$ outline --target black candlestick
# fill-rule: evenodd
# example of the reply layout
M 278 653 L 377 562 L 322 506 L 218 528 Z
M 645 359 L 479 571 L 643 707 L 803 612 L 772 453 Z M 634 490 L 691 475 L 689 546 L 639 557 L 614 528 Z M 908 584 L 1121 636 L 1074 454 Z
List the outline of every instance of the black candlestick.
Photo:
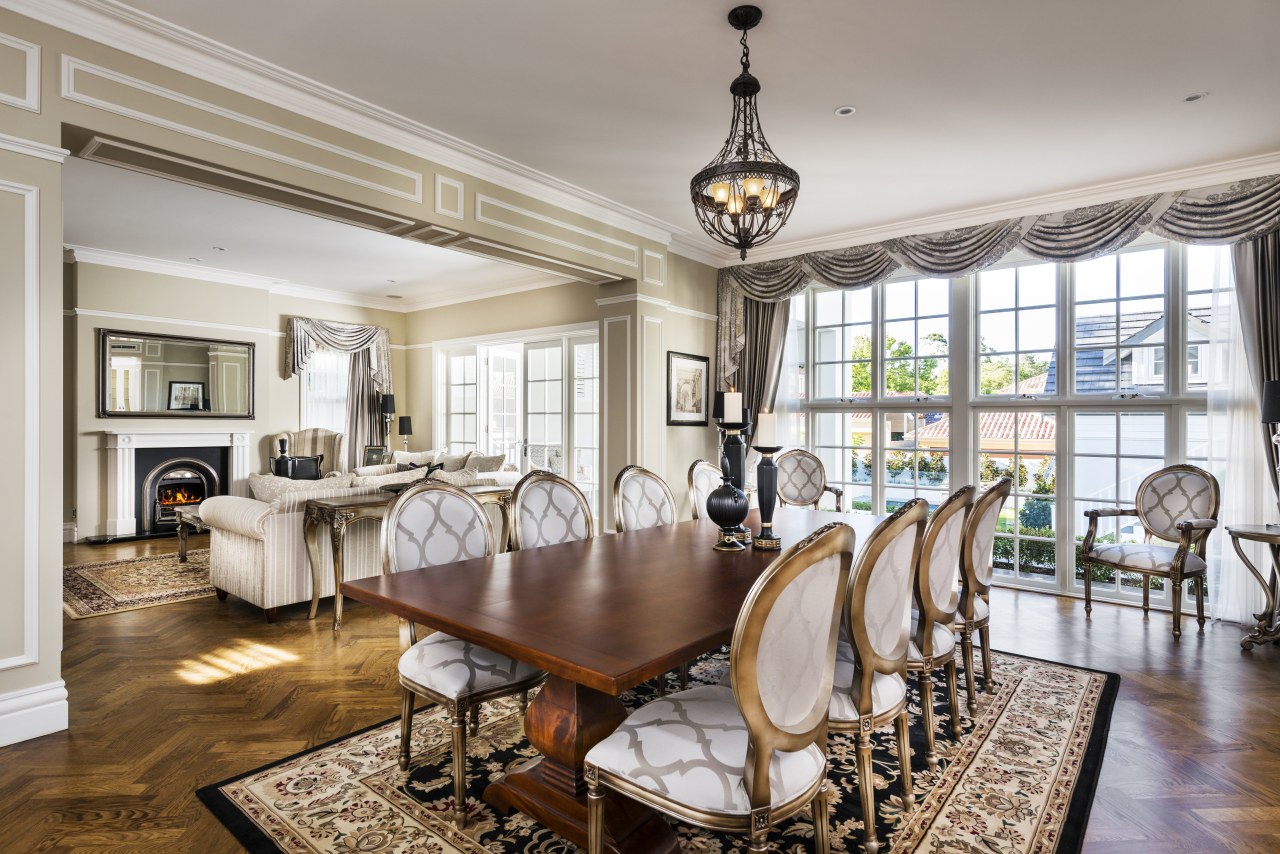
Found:
M 777 469 L 772 456 L 781 450 L 781 446 L 752 446 L 762 455 L 757 467 L 757 494 L 761 524 L 761 531 L 754 538 L 753 545 L 758 550 L 781 550 L 781 539 L 775 535 L 771 527 L 776 501 Z

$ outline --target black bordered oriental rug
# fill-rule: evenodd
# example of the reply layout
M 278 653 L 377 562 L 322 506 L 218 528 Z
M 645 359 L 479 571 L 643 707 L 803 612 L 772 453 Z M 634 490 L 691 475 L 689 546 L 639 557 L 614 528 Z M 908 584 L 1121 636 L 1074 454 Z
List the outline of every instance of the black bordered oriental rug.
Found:
M 912 679 L 912 733 L 915 809 L 904 812 L 891 726 L 875 733 L 876 821 L 885 852 L 1072 852 L 1081 849 L 1119 680 L 1119 676 L 996 652 L 994 669 L 998 684 L 994 697 L 982 695 L 976 718 L 963 717 L 965 734 L 958 743 L 950 740 L 949 710 L 940 673 L 935 688 L 941 769 L 932 773 L 925 767 L 919 701 Z M 469 739 L 468 827 L 462 834 L 445 817 L 453 811 L 448 718 L 437 708 L 415 715 L 414 764 L 407 781 L 397 767 L 399 722 L 393 719 L 199 791 L 199 797 L 250 852 L 416 852 L 533 852 L 559 854 L 578 848 L 519 813 L 500 817 L 480 799 L 485 785 L 538 756 L 522 735 L 522 722 L 514 701 L 484 705 L 480 735 Z M 854 737 L 831 735 L 832 850 L 860 852 L 863 836 Z M 685 852 L 746 851 L 746 838 L 715 834 L 672 821 Z M 804 812 L 771 832 L 774 851 L 811 852 L 813 831 L 810 817 Z M 724 653 L 704 657 L 692 670 L 696 682 L 717 682 L 728 663 Z M 652 698 L 652 688 L 646 685 L 622 697 L 629 708 Z M 388 707 L 398 703 L 398 691 L 388 688 Z
M 209 549 L 193 549 L 188 552 L 188 562 L 179 562 L 177 553 L 77 565 L 65 567 L 63 574 L 63 610 L 72 620 L 115 613 L 210 596 L 215 592 L 209 581 Z

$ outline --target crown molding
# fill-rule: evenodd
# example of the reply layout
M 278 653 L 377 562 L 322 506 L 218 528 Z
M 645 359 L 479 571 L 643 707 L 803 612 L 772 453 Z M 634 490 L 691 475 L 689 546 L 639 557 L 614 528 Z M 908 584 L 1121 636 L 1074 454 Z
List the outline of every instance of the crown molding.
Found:
M 73 253 L 75 262 L 126 269 L 252 288 L 262 290 L 269 290 L 280 283 L 279 279 L 248 274 L 206 266 L 171 261 L 98 248 L 67 244 L 64 249 Z
M 675 305 L 669 300 L 659 298 L 639 293 L 630 293 L 616 296 L 599 298 L 595 300 L 596 304 L 601 307 L 635 302 L 654 305 L 675 313 L 711 321 L 718 321 L 718 315 L 704 312 L 693 309 Z
M 692 234 L 684 234 L 674 236 L 668 247 L 669 252 L 712 267 L 717 268 L 731 265 L 738 261 L 738 255 L 726 247 L 722 251 L 708 238 Z
M 62 163 L 71 152 L 62 148 L 35 141 L 0 133 L 0 150 L 4 150 Z
M 665 246 L 685 230 L 650 215 L 618 204 L 600 195 L 343 92 L 114 0 L 0 0 L 0 6 L 44 23 L 396 149 L 626 231 Z

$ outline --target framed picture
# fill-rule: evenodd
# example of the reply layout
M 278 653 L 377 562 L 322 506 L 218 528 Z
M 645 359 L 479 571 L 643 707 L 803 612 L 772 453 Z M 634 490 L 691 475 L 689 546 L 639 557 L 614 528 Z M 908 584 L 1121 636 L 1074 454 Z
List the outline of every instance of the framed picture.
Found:
M 365 445 L 363 451 L 363 459 L 362 466 L 368 466 L 383 465 L 387 456 L 387 446 Z
M 205 409 L 205 383 L 196 381 L 169 381 L 168 410 L 188 410 L 201 411 Z
M 709 358 L 700 356 L 668 351 L 667 370 L 668 399 L 667 404 L 667 426 L 707 426 L 709 411 Z

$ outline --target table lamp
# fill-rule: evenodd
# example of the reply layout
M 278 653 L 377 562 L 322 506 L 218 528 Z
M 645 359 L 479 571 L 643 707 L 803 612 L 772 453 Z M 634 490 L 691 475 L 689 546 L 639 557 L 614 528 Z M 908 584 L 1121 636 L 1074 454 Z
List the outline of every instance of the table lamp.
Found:
M 391 432 L 391 422 L 395 414 L 395 403 L 394 394 L 382 394 L 380 406 L 381 412 L 384 422 L 384 436 L 389 439 Z
M 398 432 L 402 437 L 405 452 L 408 452 L 409 441 L 408 437 L 412 435 L 412 429 L 411 416 L 400 416 L 398 420 Z

